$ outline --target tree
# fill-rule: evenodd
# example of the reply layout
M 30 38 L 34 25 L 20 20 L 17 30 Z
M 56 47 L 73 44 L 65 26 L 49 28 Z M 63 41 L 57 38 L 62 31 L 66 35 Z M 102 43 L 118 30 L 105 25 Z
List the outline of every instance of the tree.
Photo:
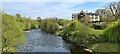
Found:
M 100 15 L 100 18 L 101 22 L 108 22 L 112 21 L 111 17 L 112 13 L 111 14 L 110 10 L 104 9 L 98 9 L 94 12 Z
M 40 29 L 41 20 L 42 21 L 41 17 L 37 17 L 37 21 L 40 23 L 38 25 Z
M 120 1 L 116 2 L 111 2 L 111 3 L 107 5 L 106 9 L 110 10 L 110 11 L 115 18 L 117 18 L 116 15 L 116 14 L 120 13 Z
M 41 20 L 41 17 L 37 17 L 37 20 Z
M 21 18 L 21 15 L 20 14 L 16 14 L 17 18 Z

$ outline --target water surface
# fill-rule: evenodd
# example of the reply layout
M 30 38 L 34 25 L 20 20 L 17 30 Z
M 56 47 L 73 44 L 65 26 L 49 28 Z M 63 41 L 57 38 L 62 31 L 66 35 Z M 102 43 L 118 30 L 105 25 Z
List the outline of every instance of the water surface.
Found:
M 29 31 L 31 32 L 25 32 L 25 36 L 27 40 L 27 43 L 23 45 L 18 46 L 18 47 L 17 51 L 20 52 L 70 52 L 69 47 L 71 45 L 63 41 L 61 37 L 46 33 L 47 32 L 44 32 L 40 29 L 33 29 L 31 30 Z

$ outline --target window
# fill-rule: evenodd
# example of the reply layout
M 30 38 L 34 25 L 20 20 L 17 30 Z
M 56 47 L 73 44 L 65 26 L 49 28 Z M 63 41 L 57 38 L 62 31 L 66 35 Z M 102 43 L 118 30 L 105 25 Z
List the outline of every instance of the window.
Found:
M 95 18 L 96 19 L 98 19 L 97 15 Z
M 94 19 L 94 17 L 91 18 Z

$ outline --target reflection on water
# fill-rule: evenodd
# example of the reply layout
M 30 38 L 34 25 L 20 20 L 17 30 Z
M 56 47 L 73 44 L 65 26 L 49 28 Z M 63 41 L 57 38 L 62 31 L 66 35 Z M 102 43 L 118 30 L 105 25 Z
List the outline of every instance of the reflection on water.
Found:
M 30 30 L 30 32 L 26 32 L 25 35 L 27 40 L 27 44 L 18 46 L 18 50 L 16 51 L 21 52 L 70 52 L 69 49 L 70 44 L 65 43 L 62 39 L 61 37 L 49 34 L 48 34 L 44 32 L 40 29 L 32 29 L 34 30 Z

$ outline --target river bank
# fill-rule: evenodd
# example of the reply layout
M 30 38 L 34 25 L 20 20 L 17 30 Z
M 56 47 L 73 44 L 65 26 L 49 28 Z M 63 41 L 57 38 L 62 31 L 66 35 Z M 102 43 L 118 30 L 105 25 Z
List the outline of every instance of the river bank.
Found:
M 84 52 L 97 54 L 100 53 L 105 53 L 106 54 L 106 52 L 108 52 L 119 53 L 120 52 L 119 48 L 120 50 L 119 44 L 120 46 L 120 43 L 108 42 L 102 42 L 102 41 L 90 43 L 84 44 L 79 44 L 71 42 L 63 38 L 63 40 L 64 40 L 69 43 L 72 44 L 71 51 L 73 54 L 75 53 L 76 54 L 76 52 L 82 52 L 86 53 Z M 86 51 L 86 49 L 87 49 L 87 50 Z

